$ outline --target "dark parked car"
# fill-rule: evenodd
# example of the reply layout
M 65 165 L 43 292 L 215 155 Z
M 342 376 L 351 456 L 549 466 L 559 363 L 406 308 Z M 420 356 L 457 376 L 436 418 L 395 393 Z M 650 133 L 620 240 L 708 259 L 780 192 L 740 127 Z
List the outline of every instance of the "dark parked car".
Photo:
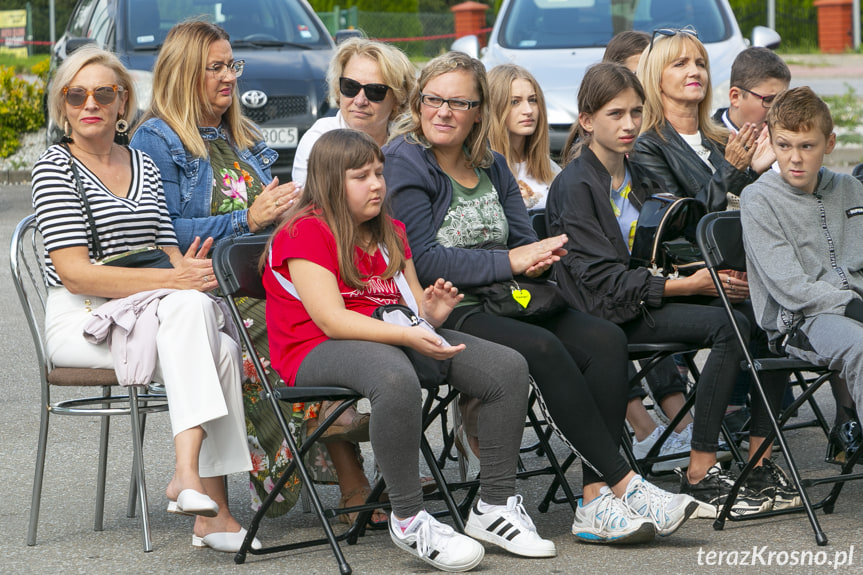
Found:
M 78 0 L 65 32 L 57 43 L 52 56 L 52 72 L 66 56 L 82 45 L 93 42 L 117 54 L 134 78 L 141 113 L 148 108 L 152 89 L 152 69 L 159 50 L 169 30 L 178 22 L 191 17 L 202 17 L 220 25 L 230 34 L 235 59 L 246 60 L 245 70 L 238 83 L 243 112 L 262 129 L 265 138 L 280 155 L 273 174 L 289 175 L 297 143 L 307 129 L 320 117 L 335 113 L 328 105 L 325 77 L 327 67 L 334 51 L 334 43 L 327 30 L 305 0 Z M 57 138 L 59 129 L 49 125 L 49 139 Z

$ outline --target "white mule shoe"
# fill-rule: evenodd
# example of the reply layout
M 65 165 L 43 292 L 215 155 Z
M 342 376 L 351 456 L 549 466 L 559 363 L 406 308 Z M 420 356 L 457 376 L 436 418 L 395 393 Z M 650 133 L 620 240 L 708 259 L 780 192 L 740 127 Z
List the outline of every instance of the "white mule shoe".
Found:
M 186 515 L 199 515 L 205 517 L 217 517 L 219 510 L 219 505 L 208 496 L 192 489 L 186 489 L 181 491 L 176 501 L 169 501 L 167 511 L 171 513 Z
M 232 533 L 228 532 L 222 532 L 212 533 L 203 537 L 193 535 L 192 542 L 192 546 L 199 548 L 204 548 L 208 547 L 217 551 L 223 552 L 234 553 L 238 552 L 246 536 L 247 532 L 243 527 L 239 532 Z M 262 545 L 259 539 L 256 537 L 252 540 L 251 549 L 260 549 Z

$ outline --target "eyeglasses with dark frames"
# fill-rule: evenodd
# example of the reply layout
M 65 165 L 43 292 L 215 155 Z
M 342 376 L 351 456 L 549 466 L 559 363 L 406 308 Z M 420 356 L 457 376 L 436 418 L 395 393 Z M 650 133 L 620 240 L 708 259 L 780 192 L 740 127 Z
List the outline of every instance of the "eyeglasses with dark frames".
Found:
M 670 28 L 662 28 L 654 30 L 649 47 L 648 54 L 652 51 L 657 36 L 664 37 L 672 37 L 682 33 L 693 37 L 697 39 L 698 35 L 697 31 L 691 27 L 685 27 L 680 29 Z
M 66 103 L 74 108 L 82 107 L 86 102 L 89 96 L 93 96 L 96 103 L 102 106 L 108 106 L 114 102 L 118 93 L 124 91 L 123 86 L 113 85 L 99 86 L 91 90 L 80 87 L 73 87 L 67 86 L 62 89 Z
M 371 102 L 379 103 L 385 99 L 388 91 L 391 89 L 388 85 L 377 83 L 362 84 L 350 78 L 344 77 L 339 77 L 339 90 L 342 95 L 349 98 L 355 97 L 359 94 L 360 90 L 363 90 L 367 99 Z
M 451 111 L 466 111 L 479 106 L 481 101 L 476 101 L 453 98 L 448 99 L 426 94 L 420 93 L 421 99 L 421 103 L 430 107 L 439 109 L 446 103 Z
M 736 86 L 740 89 L 760 99 L 762 107 L 766 109 L 771 108 L 777 95 L 777 94 L 767 96 L 761 95 L 751 90 L 744 88 L 741 86 Z
M 228 64 L 217 62 L 210 66 L 205 68 L 208 71 L 216 78 L 225 79 L 229 72 L 233 74 L 235 78 L 241 77 L 243 73 L 245 64 L 245 60 L 235 60 Z

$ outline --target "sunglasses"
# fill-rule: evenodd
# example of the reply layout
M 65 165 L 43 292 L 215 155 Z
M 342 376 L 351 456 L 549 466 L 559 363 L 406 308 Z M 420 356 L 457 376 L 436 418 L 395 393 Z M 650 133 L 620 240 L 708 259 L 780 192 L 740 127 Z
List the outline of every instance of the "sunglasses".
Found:
M 98 105 L 107 106 L 113 103 L 116 99 L 118 92 L 124 92 L 124 87 L 116 85 L 106 85 L 97 87 L 92 90 L 79 87 L 71 87 L 67 86 L 63 88 L 63 93 L 67 104 L 75 108 L 82 107 L 86 102 L 88 97 L 92 96 Z
M 697 31 L 691 27 L 685 27 L 680 29 L 668 28 L 662 28 L 654 30 L 649 47 L 648 54 L 652 51 L 657 36 L 662 37 L 672 37 L 682 33 L 693 37 L 697 39 L 698 35 Z
M 345 77 L 339 77 L 339 89 L 341 94 L 346 97 L 352 98 L 358 95 L 361 89 L 363 90 L 367 99 L 372 102 L 378 103 L 384 100 L 390 87 L 384 84 L 374 83 L 366 84 L 362 84 L 352 79 Z
M 761 104 L 763 108 L 767 109 L 771 108 L 777 95 L 776 94 L 767 96 L 764 96 L 745 88 L 738 86 L 738 88 L 752 95 L 761 100 Z

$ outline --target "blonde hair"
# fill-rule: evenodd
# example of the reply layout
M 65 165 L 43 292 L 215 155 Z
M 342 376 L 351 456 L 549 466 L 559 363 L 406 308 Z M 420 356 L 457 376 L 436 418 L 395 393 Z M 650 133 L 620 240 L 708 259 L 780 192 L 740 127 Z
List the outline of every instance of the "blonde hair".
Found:
M 661 80 L 663 71 L 682 54 L 685 48 L 695 52 L 692 56 L 701 58 L 705 61 L 707 76 L 704 99 L 699 103 L 697 115 L 699 129 L 706 138 L 721 145 L 725 145 L 729 132 L 711 119 L 712 95 L 712 85 L 710 77 L 709 57 L 705 47 L 692 33 L 678 32 L 672 36 L 655 35 L 652 45 L 649 45 L 639 63 L 637 75 L 643 86 L 645 94 L 642 134 L 654 128 L 661 138 L 666 121 L 661 96 Z
M 513 81 L 520 79 L 529 82 L 536 95 L 537 112 L 535 132 L 524 139 L 524 149 L 520 151 L 526 163 L 527 173 L 539 181 L 548 184 L 554 179 L 554 173 L 551 167 L 548 120 L 543 92 L 535 78 L 523 67 L 513 64 L 505 64 L 494 67 L 488 74 L 489 102 L 492 113 L 489 134 L 491 148 L 504 156 L 511 171 L 516 174 L 515 165 L 517 161 L 516 151 L 512 147 L 507 121 L 511 108 Z
M 390 279 L 405 268 L 404 244 L 396 229 L 388 210 L 389 202 L 383 201 L 380 214 L 358 226 L 349 209 L 345 190 L 346 174 L 348 170 L 361 168 L 376 159 L 383 164 L 385 158 L 380 148 L 370 136 L 360 131 L 348 129 L 337 129 L 325 133 L 315 143 L 309 156 L 307 180 L 303 192 L 298 201 L 271 236 L 269 243 L 284 229 L 290 234 L 296 234 L 295 225 L 300 219 L 316 216 L 325 222 L 335 237 L 339 266 L 338 274 L 344 283 L 356 289 L 364 289 L 367 283 L 360 275 L 354 249 L 360 245 L 360 229 L 371 233 L 371 246 L 384 246 L 389 262 L 381 278 Z M 269 248 L 262 255 L 261 266 L 265 264 Z
M 444 74 L 457 71 L 465 71 L 473 76 L 480 100 L 480 120 L 473 125 L 464 142 L 466 159 L 471 168 L 486 168 L 491 166 L 494 160 L 492 152 L 487 140 L 489 131 L 489 120 L 490 112 L 488 100 L 488 87 L 485 69 L 481 61 L 459 52 L 448 52 L 429 61 L 423 69 L 418 80 L 416 89 L 412 92 L 409 103 L 409 112 L 397 124 L 390 139 L 403 135 L 409 141 L 427 148 L 433 147 L 423 135 L 421 119 L 421 93 L 429 81 Z
M 229 36 L 225 30 L 214 24 L 201 20 L 187 20 L 176 25 L 169 31 L 154 67 L 152 103 L 146 118 L 155 117 L 162 119 L 178 136 L 186 150 L 196 157 L 207 158 L 208 150 L 197 129 L 213 111 L 205 92 L 206 69 L 208 54 L 211 45 L 219 40 L 229 41 Z M 228 133 L 231 143 L 240 149 L 247 149 L 262 137 L 255 125 L 243 115 L 238 100 L 238 89 L 235 83 L 232 96 L 233 101 L 222 116 L 222 124 Z
M 65 99 L 63 91 L 83 68 L 92 65 L 100 65 L 112 70 L 117 78 L 117 84 L 127 94 L 124 111 L 119 117 L 131 123 L 137 113 L 135 92 L 133 82 L 130 74 L 120 61 L 114 54 L 94 45 L 85 45 L 77 50 L 64 61 L 55 74 L 48 99 L 47 106 L 50 117 L 55 124 L 65 130 L 66 117 L 65 110 Z M 118 97 L 122 98 L 122 93 L 118 93 Z
M 407 110 L 408 100 L 416 85 L 416 69 L 405 54 L 397 48 L 388 44 L 363 38 L 351 38 L 339 45 L 338 49 L 328 68 L 327 75 L 330 103 L 338 108 L 340 101 L 339 78 L 344 76 L 344 70 L 350 60 L 354 57 L 364 57 L 376 62 L 384 82 L 391 89 L 395 103 L 389 119 L 391 122 Z

